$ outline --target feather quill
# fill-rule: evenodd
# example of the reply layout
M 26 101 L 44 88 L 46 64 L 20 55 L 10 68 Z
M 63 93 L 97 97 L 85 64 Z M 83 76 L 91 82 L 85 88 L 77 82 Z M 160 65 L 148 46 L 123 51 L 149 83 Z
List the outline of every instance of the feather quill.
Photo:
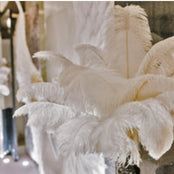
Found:
M 42 81 L 42 79 L 40 73 L 36 68 L 33 63 L 31 59 L 30 53 L 27 45 L 25 31 L 25 18 L 24 13 L 21 6 L 20 2 L 16 1 L 17 6 L 19 11 L 19 13 L 16 25 L 15 32 L 14 43 L 15 47 L 16 65 L 17 66 L 16 70 L 17 80 L 19 84 L 19 87 L 30 84 L 32 82 L 38 82 Z
M 150 48 L 151 46 L 151 40 L 152 40 L 149 26 L 146 13 L 145 12 L 141 7 L 132 5 L 131 6 L 127 6 L 123 8 L 122 7 L 117 5 L 114 12 L 115 14 L 115 44 L 114 42 L 115 50 L 115 56 L 113 57 L 109 57 L 109 65 L 111 68 L 115 68 L 123 77 L 129 78 L 134 76 L 138 69 L 138 68 L 146 53 Z

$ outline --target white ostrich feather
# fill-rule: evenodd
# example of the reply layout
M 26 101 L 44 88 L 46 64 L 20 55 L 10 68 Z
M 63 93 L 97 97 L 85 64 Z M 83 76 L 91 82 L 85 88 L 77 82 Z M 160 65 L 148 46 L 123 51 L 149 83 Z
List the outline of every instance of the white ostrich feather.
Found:
M 141 64 L 138 71 L 137 75 L 148 74 L 160 74 L 171 77 L 174 75 L 174 37 L 170 37 L 155 44 L 149 51 L 146 55 Z
M 96 118 L 92 116 L 87 116 L 89 117 L 83 117 L 77 118 L 70 120 L 62 125 L 54 132 L 53 137 L 53 142 L 56 152 L 57 156 L 62 155 L 66 157 L 71 153 L 75 153 L 76 154 L 90 152 L 92 148 L 91 146 L 90 137 L 91 134 L 93 130 L 98 124 L 98 122 Z
M 124 164 L 128 161 L 128 164 L 136 164 L 138 165 L 140 161 L 140 156 L 138 150 L 138 144 L 128 137 L 127 132 L 128 130 L 133 128 L 133 119 L 130 123 L 126 120 L 119 121 L 119 117 L 120 118 L 118 114 L 116 114 L 113 116 L 102 122 L 104 123 L 99 124 L 97 128 L 95 128 L 91 136 L 91 146 L 97 149 L 93 149 L 93 151 L 96 150 L 97 152 L 101 152 L 105 155 L 104 156 L 118 162 L 118 164 Z M 129 161 L 128 159 L 129 156 Z
M 75 45 L 82 44 L 88 44 L 92 45 L 100 50 L 107 65 L 112 69 L 117 70 L 115 71 L 121 70 L 116 67 L 117 66 L 112 66 L 113 61 L 114 61 L 114 63 L 117 58 L 116 53 L 118 51 L 115 46 L 118 41 L 116 37 L 117 31 L 116 33 L 116 28 L 118 24 L 116 21 L 114 14 L 114 3 L 112 2 L 101 2 L 103 3 L 95 2 L 74 2 L 73 5 L 74 6 L 75 18 L 76 33 L 75 38 L 76 40 Z M 95 60 L 90 59 L 92 63 L 92 60 L 95 64 Z M 80 61 L 81 63 L 81 59 L 80 57 Z M 122 72 L 117 72 L 120 73 Z
M 145 11 L 141 7 L 132 5 L 131 6 L 127 6 L 123 8 L 122 7 L 117 5 L 114 12 L 115 14 L 115 41 L 114 45 L 115 55 L 114 57 L 109 57 L 110 60 L 108 61 L 111 68 L 115 68 L 123 77 L 129 78 L 134 76 L 138 69 L 138 68 L 146 53 L 150 48 L 151 46 L 151 35 L 149 26 Z
M 25 18 L 24 13 L 21 6 L 20 2 L 16 1 L 17 6 L 19 11 L 19 13 L 16 25 L 15 31 L 14 44 L 15 48 L 16 64 L 16 72 L 17 80 L 19 84 L 19 86 L 22 86 L 30 84 L 32 82 L 38 81 L 42 81 L 41 75 L 34 65 L 31 59 L 31 57 L 27 44 L 26 40 L 25 27 Z
M 43 83 L 38 83 L 32 84 L 19 88 L 19 89 L 16 96 L 18 101 L 25 103 L 28 103 L 34 101 L 49 101 L 54 103 L 55 102 L 58 100 L 59 102 L 56 103 L 61 103 L 61 96 L 64 95 L 63 91 L 59 88 L 57 84 L 50 83 L 46 82 L 41 82 Z
M 159 159 L 165 152 L 169 150 L 172 144 L 173 140 L 173 124 L 169 112 L 156 100 L 151 99 L 143 102 L 133 102 L 123 105 L 116 110 L 108 119 L 101 124 L 93 131 L 92 138 L 92 143 L 94 143 L 93 147 L 97 147 L 97 150 L 104 153 L 104 155 L 115 160 L 119 163 L 124 164 L 128 161 L 128 164 L 135 164 L 139 165 L 140 161 L 140 156 L 138 150 L 138 142 L 142 143 L 142 144 L 154 159 Z M 132 135 L 130 137 L 130 131 Z
M 80 65 L 89 67 L 94 68 L 106 68 L 107 65 L 106 64 L 105 60 L 103 58 L 102 51 L 97 48 L 97 47 L 87 44 L 81 44 L 75 47 L 77 53 L 78 53 L 80 60 Z
M 140 141 L 149 153 L 150 156 L 157 160 L 158 159 L 165 153 L 170 149 L 173 143 L 173 124 L 172 119 L 170 114 L 162 104 L 156 100 L 152 99 L 148 99 L 150 100 L 143 101 L 143 104 L 150 109 L 150 110 L 152 114 L 144 117 L 142 117 L 140 129 L 139 127 L 139 133 Z
M 103 153 L 105 157 L 113 159 L 119 164 L 135 164 L 139 165 L 141 159 L 139 151 L 139 144 L 142 144 L 152 158 L 159 159 L 163 154 L 169 150 L 173 142 L 173 122 L 170 114 L 173 110 L 173 100 L 168 97 L 174 89 L 174 79 L 159 75 L 146 75 L 128 79 L 119 77 L 115 71 L 118 71 L 124 77 L 133 77 L 137 71 L 140 63 L 144 56 L 151 46 L 151 37 L 147 19 L 144 10 L 137 6 L 129 6 L 124 8 L 111 6 L 112 3 L 94 3 L 90 2 L 81 3 L 75 2 L 74 7 L 77 29 L 77 36 L 75 42 L 80 43 L 76 50 L 80 57 L 80 65 L 76 65 L 60 54 L 55 54 L 49 51 L 44 51 L 36 53 L 33 57 L 45 60 L 52 60 L 57 66 L 55 77 L 51 83 L 41 83 L 26 85 L 18 90 L 17 99 L 26 103 L 34 101 L 48 101 L 46 102 L 36 102 L 23 106 L 15 112 L 15 116 L 25 114 L 29 114 L 29 120 L 28 124 L 39 130 L 40 128 L 45 132 L 51 130 L 52 143 L 55 153 L 58 158 L 62 156 L 64 160 L 63 172 L 66 174 L 72 173 L 77 174 L 98 174 L 104 172 L 105 168 L 103 156 L 97 155 Z M 43 157 L 44 151 L 44 141 L 40 138 L 40 143 L 36 138 L 40 136 L 39 133 L 35 137 L 35 142 L 39 148 L 41 146 L 39 153 Z M 42 165 L 47 162 L 46 158 L 40 158 L 40 164 Z M 162 94 L 167 90 L 168 94 Z M 131 102 L 138 99 L 140 101 Z M 154 100 L 150 97 L 156 97 Z M 96 152 L 99 154 L 90 154 Z M 47 171 L 43 169 L 43 173 Z
M 104 38 L 104 34 L 105 34 L 103 30 L 106 30 L 106 21 L 108 21 L 109 20 L 108 15 L 109 12 L 112 11 L 113 6 L 114 8 L 114 3 L 112 2 L 101 2 L 103 3 L 95 2 L 73 2 L 73 5 L 75 20 L 76 31 L 75 36 L 76 41 L 74 42 L 77 44 L 85 43 L 86 44 L 90 44 L 95 46 L 99 48 L 102 48 L 106 41 Z
M 66 160 L 64 166 L 63 173 L 66 174 L 100 174 L 105 174 L 105 171 L 107 167 L 105 164 L 104 156 L 102 154 L 90 153 L 76 155 L 75 153 L 71 153 L 67 159 Z
M 29 115 L 29 119 L 27 124 L 30 126 L 35 127 L 38 129 L 46 130 L 47 131 L 51 131 L 56 129 L 62 124 L 69 120 L 74 118 L 79 117 L 87 116 L 87 114 L 83 113 L 78 113 L 78 112 L 73 110 L 69 107 L 48 102 L 34 102 L 25 105 L 16 110 L 13 117 Z

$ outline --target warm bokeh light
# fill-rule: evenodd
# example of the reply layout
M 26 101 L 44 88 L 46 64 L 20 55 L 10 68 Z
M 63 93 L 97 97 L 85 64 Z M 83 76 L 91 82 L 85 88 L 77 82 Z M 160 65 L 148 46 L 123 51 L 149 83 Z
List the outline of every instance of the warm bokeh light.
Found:
M 3 161 L 3 163 L 8 164 L 10 161 L 10 159 L 8 158 L 4 158 Z

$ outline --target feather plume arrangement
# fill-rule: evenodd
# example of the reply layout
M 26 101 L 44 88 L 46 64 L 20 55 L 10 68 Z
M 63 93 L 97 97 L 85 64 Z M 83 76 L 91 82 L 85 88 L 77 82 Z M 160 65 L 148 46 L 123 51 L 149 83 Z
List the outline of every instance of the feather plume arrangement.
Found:
M 174 121 L 173 117 L 174 109 L 174 88 L 173 69 L 173 37 L 160 42 L 155 45 L 151 48 L 151 35 L 146 13 L 141 7 L 132 5 L 124 8 L 120 6 L 112 6 L 112 3 L 100 3 L 100 10 L 96 10 L 96 2 L 83 3 L 75 2 L 73 6 L 77 30 L 75 41 L 75 50 L 79 57 L 78 64 L 72 61 L 71 57 L 67 58 L 62 54 L 56 54 L 50 51 L 41 51 L 34 54 L 32 58 L 42 59 L 48 62 L 52 59 L 57 68 L 51 82 L 41 82 L 33 84 L 26 83 L 23 87 L 18 90 L 17 95 L 18 101 L 27 103 L 15 112 L 14 116 L 29 115 L 28 123 L 38 134 L 35 138 L 36 146 L 41 149 L 38 153 L 40 157 L 38 161 L 41 170 L 43 174 L 47 173 L 44 167 L 46 160 L 43 153 L 44 149 L 44 143 L 40 136 L 43 131 L 50 139 L 50 145 L 57 159 L 62 159 L 63 167 L 62 174 L 67 174 L 71 173 L 78 174 L 104 174 L 106 167 L 104 163 L 104 158 L 110 159 L 116 162 L 119 166 L 124 165 L 140 165 L 141 161 L 141 150 L 140 145 L 144 148 L 153 159 L 158 160 L 171 148 L 174 138 L 173 131 Z M 36 71 L 29 72 L 29 78 Z M 80 31 L 84 32 L 79 35 Z
M 59 104 L 64 104 L 73 108 L 74 109 L 94 115 L 102 118 L 110 115 L 116 107 L 117 107 L 121 104 L 134 100 L 140 100 L 145 99 L 149 97 L 156 96 L 165 91 L 173 90 L 174 86 L 174 81 L 169 78 L 154 75 L 142 76 L 130 79 L 125 79 L 118 76 L 116 72 L 113 71 L 106 68 L 102 69 L 96 69 L 88 67 L 77 65 L 73 63 L 64 57 L 50 52 L 38 52 L 33 56 L 50 60 L 52 58 L 56 59 L 58 64 L 58 69 L 57 77 L 55 77 L 53 83 L 41 83 L 33 84 L 29 86 L 18 91 L 17 96 L 18 101 L 22 101 L 21 99 L 28 101 L 32 101 L 32 99 L 39 101 L 48 101 Z
M 75 154 L 90 152 L 99 152 L 121 164 L 129 163 L 127 164 L 139 164 L 141 160 L 138 150 L 138 143 L 142 144 L 153 158 L 158 159 L 167 151 L 170 149 L 173 141 L 173 123 L 169 112 L 156 99 L 149 99 L 142 102 L 134 102 L 126 104 L 118 108 L 108 119 L 101 122 L 97 121 L 95 117 L 86 115 L 81 116 L 77 116 L 78 113 L 72 112 L 69 108 L 62 106 L 55 105 L 53 110 L 53 104 L 49 103 L 32 103 L 22 107 L 15 112 L 15 116 L 23 114 L 29 113 L 29 119 L 28 124 L 37 128 L 41 128 L 48 131 L 51 129 L 53 133 L 53 142 L 57 156 L 63 155 L 66 156 L 71 153 L 77 153 Z M 52 114 L 47 112 L 48 109 L 52 110 Z M 148 132 L 146 129 L 148 124 Z M 129 161 L 126 160 L 129 156 Z M 41 108 L 42 104 L 44 107 Z M 104 132 L 103 130 L 108 130 Z
M 166 91 L 172 91 L 174 88 L 174 82 L 171 78 L 158 75 L 145 75 L 130 79 L 124 79 L 120 77 L 113 76 L 113 72 L 91 68 L 73 64 L 72 62 L 61 56 L 49 56 L 48 51 L 34 54 L 41 57 L 45 57 L 47 59 L 56 58 L 61 68 L 57 77 L 53 83 L 42 83 L 32 84 L 29 89 L 25 88 L 23 92 L 18 93 L 18 99 L 26 98 L 26 100 L 34 98 L 34 100 L 51 102 L 49 108 L 54 103 L 70 106 L 75 110 L 94 115 L 93 117 L 89 117 L 90 122 L 89 127 L 86 124 L 82 125 L 88 127 L 83 129 L 81 125 L 86 118 L 77 118 L 70 120 L 59 126 L 57 125 L 58 130 L 54 134 L 53 142 L 57 156 L 74 152 L 80 153 L 95 152 L 103 153 L 106 157 L 111 158 L 120 164 L 124 164 L 127 162 L 127 158 L 129 157 L 128 164 L 139 164 L 141 160 L 138 145 L 140 142 L 149 151 L 149 155 L 156 159 L 160 157 L 168 150 L 169 150 L 173 141 L 173 126 L 170 114 L 165 108 L 156 101 L 147 100 L 140 108 L 140 111 L 136 111 L 139 105 L 130 104 L 129 108 L 138 112 L 131 117 L 131 113 L 127 112 L 127 107 L 123 107 L 123 111 L 128 113 L 124 114 L 132 119 L 126 121 L 123 113 L 120 115 L 125 119 L 119 119 L 119 113 L 116 112 L 114 119 L 111 116 L 117 108 L 119 109 L 122 104 L 136 100 L 142 100 L 157 96 Z M 158 136 L 149 132 L 144 135 L 145 130 L 149 122 L 153 124 L 158 122 L 156 127 L 152 126 L 151 129 L 154 132 L 160 132 L 165 134 L 166 139 L 163 144 L 160 136 Z M 107 113 L 108 120 L 103 119 L 103 124 L 93 132 L 94 127 L 98 127 L 96 122 L 91 120 L 96 118 L 95 117 L 101 118 L 106 117 Z M 139 139 L 136 141 L 132 140 L 127 134 L 130 131 L 135 130 Z M 54 120 L 51 115 L 47 117 L 47 121 L 50 121 L 50 126 L 53 120 L 56 126 L 56 120 L 59 116 Z M 77 135 L 78 138 L 73 137 L 72 132 L 76 132 L 79 131 Z M 107 131 L 108 134 L 103 134 L 103 130 L 109 130 L 112 126 L 111 132 Z M 93 134 L 95 141 L 90 141 L 90 134 Z M 77 143 L 82 142 L 81 147 L 84 151 L 81 151 Z M 159 118 L 154 117 L 154 113 L 159 110 L 157 115 Z M 84 143 L 83 137 L 86 137 L 89 141 Z M 61 114 L 60 108 L 57 109 L 57 115 Z M 109 89 L 107 93 L 108 100 L 105 96 L 107 87 Z M 36 111 L 35 118 L 41 119 L 40 118 Z M 73 139 L 75 141 L 74 145 L 70 145 Z M 82 92 L 76 91 L 76 89 L 81 89 Z M 44 115 L 47 115 L 47 112 L 43 110 Z M 101 91 L 98 96 L 96 95 L 99 90 Z M 88 133 L 86 130 L 89 131 L 89 135 L 82 133 Z M 155 107 L 150 108 L 151 104 Z M 167 116 L 163 119 L 162 115 Z M 71 74 L 68 73 L 71 68 Z M 31 118 L 32 118 L 32 112 L 30 112 Z M 157 138 L 153 141 L 154 136 Z M 112 89 L 114 93 L 110 93 Z M 97 103 L 93 103 L 94 99 Z M 35 110 L 40 105 L 36 106 Z M 159 143 L 162 145 L 158 147 Z M 108 105 L 110 108 L 105 107 Z M 98 140 L 99 142 L 93 143 Z M 64 92 L 58 92 L 62 90 Z

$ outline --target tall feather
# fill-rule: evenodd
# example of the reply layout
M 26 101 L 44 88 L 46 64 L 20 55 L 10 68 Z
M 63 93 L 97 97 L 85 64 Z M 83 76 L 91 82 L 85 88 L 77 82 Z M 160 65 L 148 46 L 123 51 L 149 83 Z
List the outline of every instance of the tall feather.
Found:
M 129 78 L 134 76 L 138 69 L 138 68 L 146 53 L 150 48 L 151 46 L 151 36 L 150 29 L 148 23 L 147 16 L 144 10 L 138 6 L 130 5 L 132 6 L 127 6 L 123 8 L 119 5 L 115 6 L 115 39 L 115 56 L 113 57 L 109 57 L 110 60 L 108 61 L 111 68 L 115 68 L 118 72 L 120 72 L 123 77 Z
M 73 2 L 73 5 L 75 20 L 76 31 L 75 36 L 76 41 L 74 42 L 77 44 L 82 44 L 80 43 L 86 44 L 90 44 L 97 47 L 98 48 L 102 48 L 102 47 L 105 43 L 103 28 L 106 27 L 104 22 L 108 20 L 107 15 L 108 11 L 111 11 L 114 6 L 114 3 L 112 2 L 101 2 L 103 3 L 95 2 Z
M 150 74 L 159 74 L 164 75 L 169 77 L 173 77 L 174 73 L 174 37 L 170 37 L 155 44 L 149 51 L 146 55 L 141 64 L 138 71 L 137 75 Z
M 16 70 L 17 80 L 19 84 L 19 86 L 27 85 L 31 83 L 31 82 L 35 82 L 42 81 L 41 75 L 34 65 L 31 59 L 31 58 L 27 44 L 26 40 L 25 29 L 25 18 L 24 13 L 21 6 L 20 2 L 16 1 L 17 6 L 19 11 L 19 13 L 16 25 L 15 32 L 15 36 L 14 40 L 16 61 Z
M 118 71 L 117 67 L 113 66 L 112 68 L 113 59 L 115 61 L 117 57 L 116 54 L 116 47 L 115 49 L 116 41 L 116 25 L 114 13 L 114 3 L 112 2 L 101 2 L 103 3 L 90 2 L 80 3 L 76 2 L 72 5 L 74 5 L 75 20 L 76 22 L 75 24 L 77 28 L 75 38 L 77 41 L 74 43 L 79 44 L 89 44 L 94 46 L 98 48 L 101 52 L 106 63 L 110 68 L 115 70 Z M 94 58 L 90 60 L 95 63 L 95 59 Z M 78 34 L 81 33 L 81 35 Z M 81 57 L 80 60 L 81 62 Z

